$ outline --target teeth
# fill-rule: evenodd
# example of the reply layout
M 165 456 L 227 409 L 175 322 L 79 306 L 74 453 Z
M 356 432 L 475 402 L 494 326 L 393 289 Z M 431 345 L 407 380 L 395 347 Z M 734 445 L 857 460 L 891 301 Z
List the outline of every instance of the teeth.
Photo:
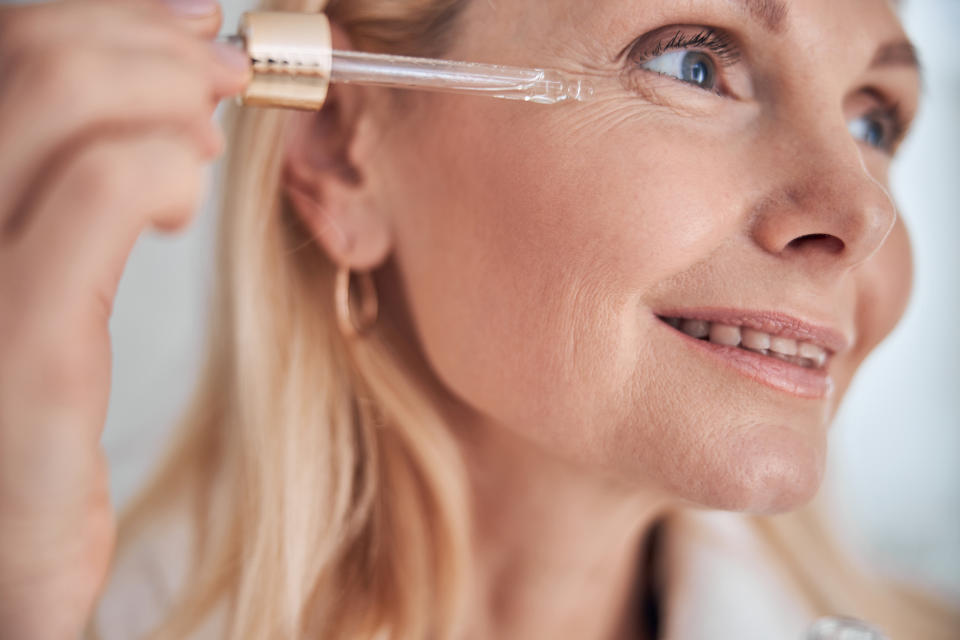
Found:
M 770 350 L 775 353 L 790 356 L 795 356 L 798 352 L 798 346 L 797 341 L 792 339 L 774 336 L 771 336 Z
M 681 325 L 681 331 L 695 338 L 704 338 L 708 336 L 710 332 L 710 323 L 698 320 L 684 320 Z
M 741 331 L 739 327 L 715 323 L 711 325 L 709 332 L 709 338 L 711 342 L 718 344 L 730 346 L 739 346 L 741 341 Z
M 742 331 L 742 340 L 743 346 L 749 349 L 760 351 L 770 350 L 771 340 L 771 335 L 752 329 L 744 328 Z
M 828 355 L 826 350 L 812 343 L 800 342 L 794 339 L 771 335 L 754 329 L 699 320 L 663 317 L 664 321 L 684 333 L 698 339 L 708 339 L 710 342 L 726 346 L 739 347 L 805 367 L 822 368 L 827 361 Z
M 800 343 L 798 347 L 798 355 L 804 358 L 811 360 L 817 367 L 821 367 L 825 363 L 827 356 L 826 351 L 819 346 L 808 343 Z

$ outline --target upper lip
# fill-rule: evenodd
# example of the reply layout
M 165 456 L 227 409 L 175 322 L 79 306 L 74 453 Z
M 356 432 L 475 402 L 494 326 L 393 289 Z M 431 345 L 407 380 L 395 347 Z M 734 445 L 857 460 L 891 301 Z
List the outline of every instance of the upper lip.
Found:
M 780 336 L 816 345 L 832 353 L 842 352 L 847 349 L 851 341 L 843 332 L 831 327 L 802 320 L 795 316 L 775 311 L 756 311 L 737 309 L 711 308 L 669 308 L 655 312 L 659 317 L 689 319 L 749 328 L 775 336 Z

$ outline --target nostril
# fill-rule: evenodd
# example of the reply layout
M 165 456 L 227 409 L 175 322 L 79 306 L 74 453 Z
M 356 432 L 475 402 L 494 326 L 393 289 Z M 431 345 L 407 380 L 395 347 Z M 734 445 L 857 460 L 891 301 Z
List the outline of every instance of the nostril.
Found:
M 829 234 L 818 233 L 816 234 L 810 234 L 795 238 L 788 243 L 787 248 L 795 250 L 808 249 L 817 249 L 832 254 L 840 254 L 846 246 L 840 238 Z

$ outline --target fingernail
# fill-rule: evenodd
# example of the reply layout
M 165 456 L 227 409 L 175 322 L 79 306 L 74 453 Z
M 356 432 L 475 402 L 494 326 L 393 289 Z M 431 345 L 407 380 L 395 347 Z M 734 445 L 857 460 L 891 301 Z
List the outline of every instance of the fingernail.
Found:
M 249 56 L 246 51 L 239 48 L 235 45 L 222 42 L 213 42 L 212 44 L 217 55 L 226 66 L 237 69 L 247 69 L 250 64 Z
M 194 17 L 199 17 L 211 15 L 216 12 L 218 5 L 218 0 L 162 0 L 171 10 L 180 15 Z

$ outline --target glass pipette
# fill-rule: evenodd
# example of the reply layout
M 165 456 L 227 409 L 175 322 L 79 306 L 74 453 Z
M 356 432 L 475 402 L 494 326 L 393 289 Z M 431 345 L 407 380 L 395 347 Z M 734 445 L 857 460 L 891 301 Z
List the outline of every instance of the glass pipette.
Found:
M 480 95 L 543 104 L 556 104 L 572 101 L 584 101 L 593 96 L 593 87 L 588 81 L 556 70 L 519 67 L 363 52 L 334 50 L 330 47 L 329 27 L 324 14 L 307 14 L 264 12 L 249 12 L 243 16 L 240 32 L 223 40 L 244 49 L 250 55 L 255 77 L 260 83 L 245 102 L 258 105 L 319 108 L 326 93 L 326 83 L 349 83 L 375 86 Z M 301 104 L 284 104 L 284 92 L 308 92 L 315 90 L 314 98 Z M 275 94 L 282 99 L 271 101 L 267 94 Z
M 331 82 L 339 82 L 391 87 L 486 95 L 499 98 L 520 100 L 544 104 L 554 104 L 570 100 L 582 101 L 592 94 L 591 88 L 584 80 L 573 78 L 555 70 L 513 67 L 488 64 L 333 50 L 332 56 Z

